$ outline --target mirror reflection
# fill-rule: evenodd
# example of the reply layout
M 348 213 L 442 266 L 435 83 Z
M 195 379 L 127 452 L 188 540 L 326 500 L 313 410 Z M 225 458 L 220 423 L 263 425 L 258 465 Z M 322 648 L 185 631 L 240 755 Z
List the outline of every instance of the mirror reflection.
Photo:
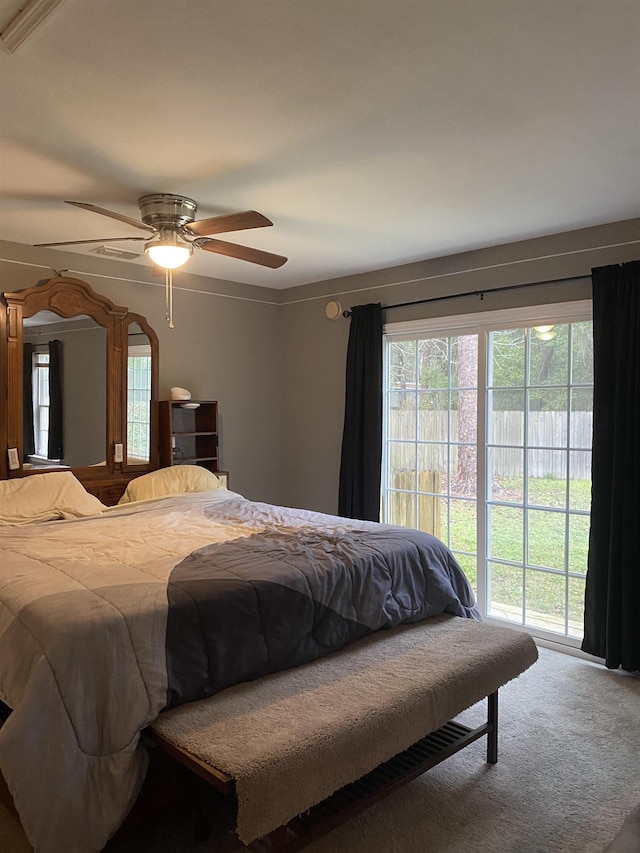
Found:
M 73 467 L 106 465 L 107 359 L 107 330 L 86 314 L 65 319 L 50 311 L 42 311 L 24 320 L 23 389 L 24 467 Z
M 151 420 L 152 374 L 152 352 L 150 339 L 138 323 L 130 323 L 127 328 L 127 427 L 126 440 L 128 465 L 147 464 L 150 460 Z

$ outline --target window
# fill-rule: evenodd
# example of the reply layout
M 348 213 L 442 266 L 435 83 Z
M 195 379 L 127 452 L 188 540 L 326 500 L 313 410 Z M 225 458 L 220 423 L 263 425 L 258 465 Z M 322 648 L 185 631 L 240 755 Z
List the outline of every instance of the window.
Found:
M 538 309 L 499 312 L 463 318 L 388 326 L 386 330 L 385 450 L 383 468 L 383 520 L 433 532 L 449 546 L 470 579 L 485 617 L 518 624 L 537 634 L 578 646 L 581 637 L 589 526 L 592 405 L 592 343 L 590 302 L 545 308 L 544 325 Z
M 50 405 L 49 390 L 49 352 L 36 350 L 32 354 L 32 376 L 33 398 L 34 428 L 34 455 L 43 459 L 48 458 L 49 410 Z
M 151 388 L 151 345 L 140 345 L 138 346 L 129 346 L 127 362 L 127 453 L 129 462 L 147 462 L 150 458 L 150 410 Z

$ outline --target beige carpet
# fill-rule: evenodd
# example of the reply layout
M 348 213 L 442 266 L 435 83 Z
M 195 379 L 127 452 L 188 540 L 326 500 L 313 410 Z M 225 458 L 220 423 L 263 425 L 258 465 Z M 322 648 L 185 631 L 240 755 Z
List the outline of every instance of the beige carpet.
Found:
M 309 853 L 536 853 L 600 853 L 616 832 L 625 816 L 640 799 L 640 679 L 542 648 L 538 663 L 500 691 L 500 762 L 491 768 L 484 763 L 485 743 L 478 742 L 308 848 Z M 189 850 L 211 853 L 239 848 L 228 839 L 196 846 L 191 840 L 187 818 L 170 818 L 161 809 L 143 832 L 135 830 L 108 845 L 107 853 L 178 853 Z M 0 806 L 0 849 L 5 853 L 27 853 L 31 850 L 11 816 Z M 478 723 L 485 713 L 483 705 L 465 713 L 464 722 Z

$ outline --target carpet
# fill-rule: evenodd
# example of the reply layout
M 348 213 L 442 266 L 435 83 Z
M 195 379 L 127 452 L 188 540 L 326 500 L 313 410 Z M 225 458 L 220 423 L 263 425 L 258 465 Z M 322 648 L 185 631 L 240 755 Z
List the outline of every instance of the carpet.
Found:
M 500 727 L 499 760 L 496 766 L 486 766 L 484 740 L 472 745 L 358 817 L 306 848 L 311 853 L 564 853 L 601 853 L 617 832 L 627 814 L 640 800 L 640 678 L 542 648 L 538 663 L 500 690 Z M 259 843 L 245 849 L 228 836 L 200 845 L 192 842 L 188 817 L 159 810 L 142 826 L 132 826 L 129 833 L 120 832 L 105 849 L 105 853 L 222 853 L 238 849 L 260 850 Z M 10 814 L 0 806 L 0 849 L 5 853 L 29 853 L 30 848 Z M 485 720 L 485 702 L 462 714 L 460 719 L 470 726 Z

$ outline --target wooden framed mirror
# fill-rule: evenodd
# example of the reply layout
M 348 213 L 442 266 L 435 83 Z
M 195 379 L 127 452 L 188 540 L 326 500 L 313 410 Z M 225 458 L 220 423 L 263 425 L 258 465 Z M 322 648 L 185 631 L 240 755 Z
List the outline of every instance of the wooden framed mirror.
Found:
M 115 503 L 129 479 L 157 467 L 158 338 L 143 316 L 131 313 L 94 291 L 87 283 L 73 278 L 58 277 L 25 290 L 2 294 L 6 309 L 2 314 L 0 334 L 0 391 L 7 401 L 6 411 L 0 415 L 0 478 L 17 477 L 63 468 L 72 470 L 86 488 L 106 503 Z

